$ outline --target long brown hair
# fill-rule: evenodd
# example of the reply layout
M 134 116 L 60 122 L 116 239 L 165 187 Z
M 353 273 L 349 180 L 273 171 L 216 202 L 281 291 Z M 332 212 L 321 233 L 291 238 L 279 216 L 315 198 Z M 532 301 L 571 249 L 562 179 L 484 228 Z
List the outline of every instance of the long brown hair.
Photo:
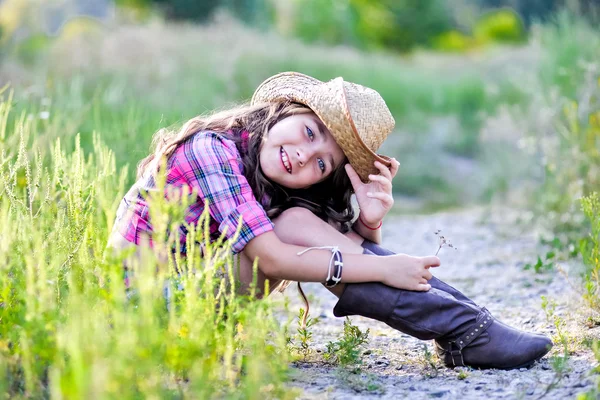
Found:
M 208 130 L 218 133 L 234 141 L 242 157 L 244 173 L 256 198 L 263 206 L 269 218 L 276 218 L 286 209 L 297 206 L 307 208 L 326 222 L 334 222 L 340 232 L 345 233 L 349 231 L 354 214 L 351 202 L 352 187 L 344 169 L 344 161 L 324 180 L 306 189 L 289 189 L 269 180 L 260 169 L 259 157 L 261 146 L 271 127 L 288 116 L 312 112 L 309 108 L 301 104 L 283 101 L 266 103 L 254 105 L 244 104 L 237 107 L 205 116 L 198 116 L 189 120 L 177 131 L 162 129 L 155 134 L 152 141 L 153 153 L 139 163 L 137 171 L 139 178 L 149 173 L 154 174 L 158 172 L 158 160 L 169 158 L 178 146 L 198 132 Z M 249 133 L 248 148 L 242 149 L 242 139 L 240 133 L 245 130 Z

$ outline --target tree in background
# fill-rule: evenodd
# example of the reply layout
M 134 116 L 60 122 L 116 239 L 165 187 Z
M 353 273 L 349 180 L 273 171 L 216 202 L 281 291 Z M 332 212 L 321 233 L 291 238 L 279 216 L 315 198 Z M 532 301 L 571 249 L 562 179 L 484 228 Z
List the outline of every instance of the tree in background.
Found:
M 577 3 L 594 2 L 591 0 L 577 0 L 576 2 L 567 0 L 475 0 L 475 2 L 480 4 L 484 8 L 496 8 L 509 7 L 517 11 L 526 24 L 528 25 L 537 20 L 544 20 L 556 12 L 560 8 L 566 6 L 569 2 L 573 4 Z
M 431 40 L 444 32 L 449 30 L 455 25 L 452 11 L 448 6 L 446 1 L 440 0 L 383 0 L 378 2 L 390 11 L 393 19 L 393 23 L 392 27 L 382 29 L 381 36 L 381 44 L 386 47 L 402 51 L 406 51 L 411 49 L 416 46 L 427 46 L 431 44 Z M 371 21 L 376 24 L 382 21 Z
M 290 34 L 309 42 L 319 41 L 330 44 L 347 44 L 367 48 L 382 47 L 406 52 L 416 46 L 428 46 L 432 38 L 454 26 L 453 14 L 443 0 L 295 0 L 285 2 L 276 0 L 277 27 L 285 26 L 279 33 Z
M 218 0 L 151 0 L 151 2 L 159 5 L 163 10 L 168 18 L 178 20 L 191 20 L 201 22 L 207 21 L 211 18 L 214 11 L 221 5 L 222 1 Z
M 582 15 L 594 16 L 593 8 L 600 5 L 600 0 L 464 0 L 449 2 L 442 0 L 0 0 L 0 9 L 5 9 L 0 14 L 0 53 L 5 51 L 8 43 L 23 36 L 24 26 L 29 25 L 35 27 L 46 35 L 53 35 L 57 29 L 44 31 L 46 23 L 28 23 L 30 18 L 11 16 L 15 13 L 21 15 L 39 15 L 42 8 L 54 7 L 52 13 L 44 12 L 45 16 L 63 14 L 64 9 L 80 10 L 73 15 L 90 15 L 88 8 L 99 9 L 99 4 L 106 9 L 114 9 L 114 5 L 134 11 L 131 15 L 141 18 L 152 14 L 154 10 L 159 10 L 167 19 L 192 21 L 202 23 L 209 21 L 218 9 L 224 9 L 245 23 L 261 29 L 273 29 L 283 35 L 295 37 L 307 42 L 319 42 L 331 45 L 348 45 L 366 49 L 383 48 L 404 53 L 416 47 L 431 47 L 451 51 L 464 51 L 498 42 L 518 43 L 525 38 L 528 26 L 534 21 L 547 19 L 561 8 L 568 7 Z M 42 35 L 26 47 L 36 49 L 47 40 Z M 50 25 L 62 27 L 62 18 L 53 18 L 60 23 Z M 13 5 L 13 13 L 6 11 L 8 5 Z

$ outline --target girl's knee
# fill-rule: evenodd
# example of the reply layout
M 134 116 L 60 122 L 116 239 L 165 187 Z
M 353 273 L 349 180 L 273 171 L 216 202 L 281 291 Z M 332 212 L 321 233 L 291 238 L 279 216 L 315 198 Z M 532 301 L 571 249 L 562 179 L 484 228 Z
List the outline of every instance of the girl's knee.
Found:
M 303 222 L 306 223 L 312 221 L 321 221 L 318 217 L 309 210 L 305 208 L 301 207 L 292 207 L 284 211 L 276 218 L 273 221 L 280 224 L 284 223 L 287 224 L 295 224 Z
M 301 207 L 293 207 L 286 210 L 273 220 L 275 226 L 274 230 L 280 240 L 285 243 L 303 246 L 312 245 L 307 241 L 307 237 L 315 232 L 324 228 L 327 224 L 309 210 Z

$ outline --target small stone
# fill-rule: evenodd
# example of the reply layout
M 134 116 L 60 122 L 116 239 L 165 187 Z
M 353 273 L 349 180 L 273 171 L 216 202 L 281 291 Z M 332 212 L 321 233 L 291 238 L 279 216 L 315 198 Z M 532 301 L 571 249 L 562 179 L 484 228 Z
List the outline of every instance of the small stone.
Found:
M 415 386 L 410 386 L 409 389 L 411 391 L 416 391 L 417 390 Z
M 398 370 L 402 370 L 403 369 L 403 365 L 399 365 L 394 369 Z
M 522 372 L 526 372 L 527 370 L 527 368 L 520 368 L 519 371 Z
M 476 386 L 474 389 L 477 391 L 481 390 L 482 388 L 482 386 Z
M 578 382 L 571 386 L 574 388 L 581 388 L 585 387 L 592 384 L 591 383 L 589 380 L 586 380 Z
M 389 366 L 390 363 L 389 360 L 383 359 L 382 360 L 378 360 L 376 361 L 376 365 L 383 366 Z
M 364 355 L 368 355 L 372 354 L 372 350 L 368 349 L 364 351 L 363 354 Z
M 450 391 L 448 390 L 440 390 L 442 391 L 433 392 L 429 394 L 432 397 L 439 398 L 450 394 Z
M 541 366 L 542 370 L 550 370 L 552 369 L 549 365 L 545 364 L 542 364 Z
M 532 395 L 535 393 L 535 388 L 529 388 L 526 392 L 526 394 L 531 396 Z

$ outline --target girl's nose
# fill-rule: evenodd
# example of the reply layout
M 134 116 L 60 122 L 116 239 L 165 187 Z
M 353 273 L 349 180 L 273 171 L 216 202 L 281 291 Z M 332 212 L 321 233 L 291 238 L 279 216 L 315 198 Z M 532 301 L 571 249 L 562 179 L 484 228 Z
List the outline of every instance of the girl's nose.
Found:
M 297 160 L 300 167 L 301 165 L 301 167 L 305 165 L 307 161 L 307 156 L 305 152 L 299 149 L 296 150 Z

